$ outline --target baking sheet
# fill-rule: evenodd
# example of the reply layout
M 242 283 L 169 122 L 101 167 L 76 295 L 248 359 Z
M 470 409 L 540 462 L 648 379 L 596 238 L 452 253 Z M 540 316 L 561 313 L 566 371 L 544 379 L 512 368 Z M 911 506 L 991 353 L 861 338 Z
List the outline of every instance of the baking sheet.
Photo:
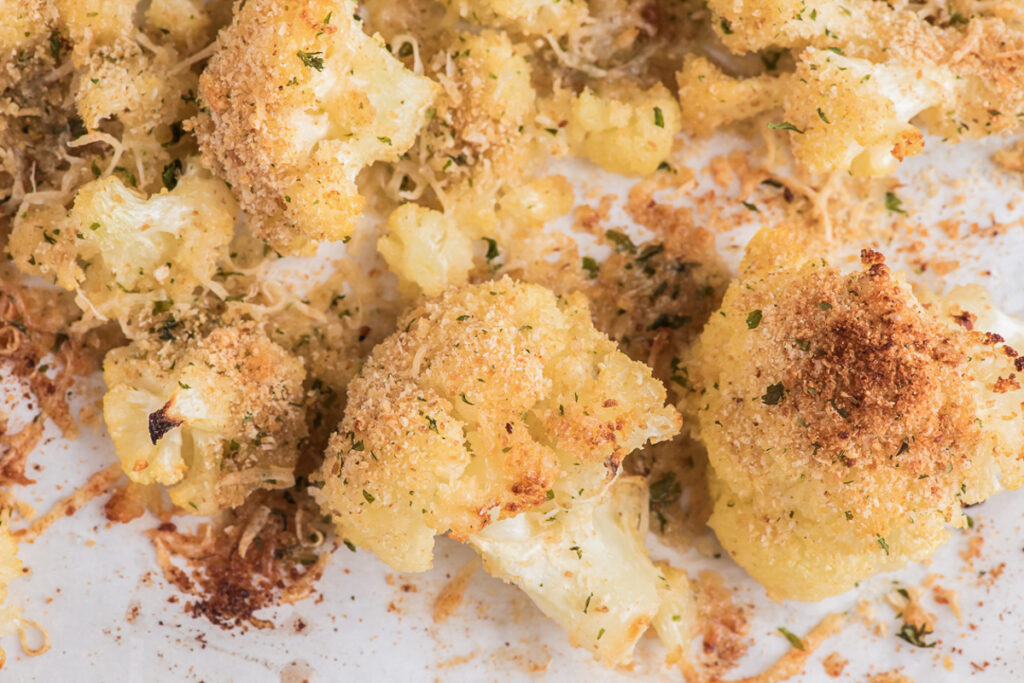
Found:
M 439 542 L 434 570 L 421 575 L 396 575 L 367 552 L 336 551 L 318 586 L 319 597 L 261 613 L 277 625 L 269 630 L 225 631 L 183 612 L 181 596 L 162 579 L 151 544 L 141 532 L 157 524 L 145 517 L 123 526 L 105 521 L 101 496 L 72 517 L 61 520 L 35 543 L 22 545 L 20 554 L 30 572 L 11 586 L 9 599 L 49 630 L 53 648 L 40 658 L 25 657 L 13 635 L 1 641 L 9 657 L 0 679 L 16 681 L 247 681 L 456 681 L 549 679 L 558 680 L 680 680 L 679 673 L 661 665 L 664 654 L 655 638 L 642 639 L 632 671 L 612 671 L 596 665 L 585 651 L 569 648 L 566 636 L 513 588 L 477 571 L 459 611 L 441 626 L 432 622 L 432 604 L 442 586 L 473 554 L 447 538 Z M 948 608 L 925 602 L 939 617 L 933 649 L 914 648 L 892 635 L 900 626 L 891 609 L 878 606 L 878 617 L 889 624 L 889 635 L 879 636 L 857 622 L 823 644 L 798 681 L 830 681 L 819 661 L 834 650 L 850 661 L 840 681 L 855 681 L 895 668 L 919 681 L 1024 681 L 1024 494 L 1004 493 L 969 511 L 985 541 L 982 556 L 968 569 L 961 555 L 969 539 L 960 531 L 929 563 L 865 581 L 858 590 L 818 604 L 773 604 L 742 570 L 726 560 L 670 552 L 650 537 L 651 556 L 671 561 L 691 574 L 714 568 L 736 591 L 736 601 L 754 606 L 750 618 L 754 646 L 730 678 L 757 673 L 791 647 L 776 631 L 781 625 L 801 635 L 831 611 L 853 610 L 859 597 L 878 598 L 898 584 L 918 585 L 927 574 L 939 574 L 941 586 L 958 589 L 965 619 L 959 625 Z M 977 221 L 979 232 L 957 241 L 954 253 L 961 267 L 942 280 L 948 284 L 975 281 L 985 283 L 1006 312 L 1024 314 L 1021 262 L 1024 255 L 1024 231 L 1017 227 L 993 238 L 984 228 L 1024 217 L 1022 177 L 995 172 L 986 159 L 1005 139 L 949 147 L 929 138 L 926 153 L 903 164 L 898 177 L 907 185 L 898 190 L 915 223 L 955 217 Z M 41 513 L 115 458 L 108 437 L 85 428 L 79 441 L 67 444 L 50 425 L 46 443 L 30 457 L 30 474 L 38 483 L 19 493 Z M 631 181 L 603 174 L 582 163 L 568 162 L 556 166 L 576 183 L 578 201 L 585 201 L 594 188 L 624 194 Z M 692 149 L 687 164 L 696 169 L 713 156 L 745 143 L 724 135 Z M 748 227 L 717 236 L 719 247 L 734 264 L 759 215 L 752 214 Z M 942 284 L 928 272 L 911 274 L 910 279 L 933 287 Z M 712 189 L 708 178 L 702 177 L 697 193 Z M 613 212 L 618 224 L 630 224 L 623 212 Z M 929 197 L 928 186 L 942 191 Z

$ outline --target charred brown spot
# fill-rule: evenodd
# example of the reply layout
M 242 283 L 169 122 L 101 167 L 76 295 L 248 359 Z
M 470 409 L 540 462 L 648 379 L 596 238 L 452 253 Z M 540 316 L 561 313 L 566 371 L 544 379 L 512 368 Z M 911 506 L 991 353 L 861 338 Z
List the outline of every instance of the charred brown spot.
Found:
M 174 399 L 167 402 L 163 407 L 149 415 L 148 422 L 149 433 L 151 440 L 154 445 L 168 432 L 183 423 L 183 419 L 171 417 L 168 413 Z
M 885 258 L 884 255 L 879 252 L 866 248 L 861 250 L 860 255 L 861 261 L 863 265 L 867 266 L 884 263 Z
M 972 330 L 977 319 L 975 315 L 965 311 L 961 311 L 961 313 L 953 316 L 954 320 L 963 327 L 968 330 Z
M 1000 335 L 996 333 L 990 332 L 986 332 L 984 338 L 984 344 L 989 345 L 994 345 L 1002 342 L 1006 340 Z
M 1020 382 L 1016 379 L 1016 375 L 1011 373 L 1008 377 L 999 377 L 994 386 L 993 390 L 997 393 L 1006 393 L 1017 390 L 1021 388 Z

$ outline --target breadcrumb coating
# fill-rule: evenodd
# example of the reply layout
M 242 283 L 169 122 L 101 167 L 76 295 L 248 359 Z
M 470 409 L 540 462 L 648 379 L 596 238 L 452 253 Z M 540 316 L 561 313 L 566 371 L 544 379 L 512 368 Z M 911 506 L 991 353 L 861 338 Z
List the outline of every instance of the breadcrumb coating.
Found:
M 309 253 L 320 240 L 342 240 L 351 235 L 364 203 L 356 188 L 357 173 L 377 160 L 394 161 L 412 145 L 436 94 L 436 84 L 405 69 L 379 40 L 364 34 L 352 2 L 251 0 L 237 6 L 232 26 L 220 33 L 219 46 L 199 81 L 204 109 L 194 121 L 205 163 L 230 183 L 242 207 L 249 212 L 251 229 L 282 253 Z
M 434 535 L 446 532 L 462 542 L 491 522 L 547 505 L 562 505 L 599 494 L 618 470 L 625 455 L 650 440 L 661 441 L 677 432 L 680 418 L 673 408 L 663 406 L 665 391 L 645 366 L 630 360 L 592 326 L 585 299 L 578 295 L 561 298 L 538 286 L 505 279 L 448 289 L 439 298 L 425 300 L 399 321 L 400 331 L 379 345 L 349 388 L 345 417 L 331 441 L 322 470 L 324 486 L 316 495 L 325 512 L 333 515 L 340 535 L 370 550 L 399 571 L 422 571 L 431 566 Z
M 749 247 L 741 278 L 730 287 L 720 311 L 709 321 L 688 364 L 695 390 L 684 400 L 710 453 L 715 508 L 710 523 L 728 552 L 778 599 L 816 600 L 845 590 L 864 577 L 927 558 L 948 536 L 947 524 L 963 525 L 962 505 L 982 500 L 1002 486 L 1019 487 L 1022 459 L 1020 389 L 1010 401 L 993 401 L 994 377 L 1013 375 L 1013 359 L 986 351 L 980 340 L 929 314 L 876 252 L 862 252 L 863 269 L 846 275 L 821 260 L 809 261 L 777 231 L 762 230 Z

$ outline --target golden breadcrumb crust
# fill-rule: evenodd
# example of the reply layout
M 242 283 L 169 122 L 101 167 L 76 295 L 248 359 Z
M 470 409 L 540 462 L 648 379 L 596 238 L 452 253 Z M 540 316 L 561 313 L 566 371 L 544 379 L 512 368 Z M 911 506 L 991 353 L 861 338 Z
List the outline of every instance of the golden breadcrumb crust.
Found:
M 750 245 L 742 277 L 729 288 L 720 311 L 710 318 L 688 366 L 697 375 L 687 403 L 710 454 L 715 507 L 710 524 L 729 553 L 777 598 L 813 600 L 845 590 L 864 577 L 928 557 L 948 535 L 946 524 L 962 525 L 961 505 L 982 499 L 997 489 L 1001 469 L 1005 485 L 1014 485 L 1021 465 L 1021 440 L 1003 439 L 1000 422 L 1020 419 L 1020 408 L 1010 403 L 990 408 L 983 395 L 1000 389 L 977 379 L 992 370 L 971 363 L 972 353 L 985 351 L 976 340 L 927 313 L 876 252 L 862 252 L 863 269 L 846 275 L 821 260 L 805 261 L 797 251 L 786 252 L 784 236 L 765 230 Z M 1012 359 L 1004 356 L 1004 370 L 1013 371 Z

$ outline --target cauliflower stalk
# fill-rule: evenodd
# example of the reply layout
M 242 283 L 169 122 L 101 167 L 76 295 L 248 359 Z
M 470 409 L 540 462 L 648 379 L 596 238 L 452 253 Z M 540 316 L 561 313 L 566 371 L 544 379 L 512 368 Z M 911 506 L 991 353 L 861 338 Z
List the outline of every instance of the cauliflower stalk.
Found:
M 52 277 L 61 288 L 79 291 L 81 307 L 99 319 L 115 318 L 123 321 L 143 309 L 176 299 L 190 300 L 196 287 L 218 288 L 212 281 L 220 257 L 232 238 L 238 209 L 226 185 L 191 161 L 171 191 L 165 190 L 147 197 L 126 185 L 118 176 L 110 176 L 89 182 L 77 191 L 71 210 L 49 204 L 28 206 L 16 219 L 8 247 L 14 263 L 26 273 Z
M 301 361 L 288 354 L 251 323 L 237 323 L 211 331 L 204 336 L 183 332 L 173 339 L 138 341 L 108 353 L 104 365 L 104 376 L 108 389 L 103 401 L 104 417 L 124 472 L 134 483 L 166 485 L 172 501 L 186 512 L 205 514 L 240 505 L 248 494 L 257 489 L 287 488 L 293 485 L 299 443 L 306 435 L 302 385 L 305 374 Z
M 687 364 L 694 388 L 683 400 L 710 457 L 714 510 L 709 523 L 725 549 L 777 599 L 817 600 L 847 590 L 863 578 L 928 558 L 949 535 L 947 525 L 963 526 L 962 506 L 982 501 L 1002 487 L 1019 488 L 1024 474 L 1024 420 L 1021 390 L 1011 352 L 996 348 L 1000 338 L 963 330 L 961 311 L 943 313 L 940 305 L 923 308 L 904 281 L 890 272 L 877 252 L 863 252 L 864 269 L 846 274 L 820 260 L 810 261 L 779 232 L 764 230 L 751 242 L 740 279 L 729 287 L 718 315 L 711 316 Z
M 215 53 L 200 80 L 200 90 L 207 109 L 196 119 L 196 130 L 206 164 L 229 181 L 242 207 L 250 213 L 252 230 L 281 252 L 308 253 L 322 240 L 341 240 L 351 235 L 364 203 L 355 183 L 359 171 L 377 161 L 396 161 L 413 143 L 436 94 L 436 84 L 405 69 L 380 40 L 363 33 L 354 3 L 323 0 L 299 4 L 284 4 L 269 0 L 251 0 L 239 8 L 230 27 L 220 34 L 220 49 Z
M 491 524 L 469 538 L 469 542 L 482 557 L 485 571 L 523 589 L 542 612 L 568 632 L 572 646 L 590 649 L 598 660 L 610 665 L 628 663 L 637 640 L 652 624 L 670 651 L 685 651 L 693 637 L 696 604 L 686 574 L 651 563 L 643 543 L 648 526 L 649 493 L 642 477 L 621 477 L 608 487 L 601 495 L 546 512 L 530 511 Z
M 349 390 L 345 416 L 331 440 L 321 472 L 322 488 L 313 490 L 324 512 L 332 515 L 342 537 L 372 551 L 398 571 L 424 571 L 431 566 L 435 535 L 444 533 L 477 547 L 491 571 L 526 588 L 571 633 L 575 643 L 587 645 L 604 661 L 621 664 L 658 611 L 661 583 L 639 540 L 645 522 L 646 496 L 625 483 L 619 492 L 608 492 L 625 456 L 646 442 L 667 440 L 679 430 L 679 414 L 664 405 L 665 391 L 643 364 L 630 360 L 592 326 L 586 301 L 580 294 L 562 298 L 541 287 L 507 279 L 447 289 L 439 298 L 424 300 L 398 323 L 400 331 L 376 347 Z M 611 591 L 630 566 L 635 571 L 627 594 Z M 571 579 L 562 576 L 574 560 L 581 576 Z M 561 583 L 541 587 L 542 577 L 558 575 Z M 592 590 L 591 609 L 583 603 Z M 581 614 L 569 615 L 570 605 Z

